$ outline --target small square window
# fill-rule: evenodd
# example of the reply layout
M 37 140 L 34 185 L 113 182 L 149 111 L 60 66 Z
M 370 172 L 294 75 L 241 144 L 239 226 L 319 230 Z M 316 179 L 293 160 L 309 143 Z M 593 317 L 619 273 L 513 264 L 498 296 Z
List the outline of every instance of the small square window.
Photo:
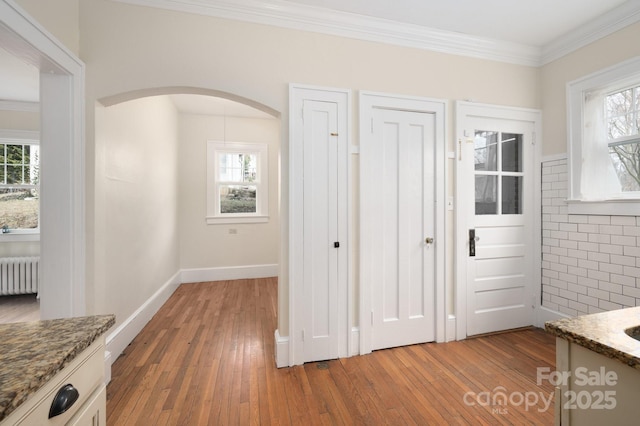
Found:
M 207 148 L 208 173 L 207 192 L 207 223 L 211 224 L 222 223 L 251 223 L 268 221 L 268 151 L 267 144 L 209 141 Z

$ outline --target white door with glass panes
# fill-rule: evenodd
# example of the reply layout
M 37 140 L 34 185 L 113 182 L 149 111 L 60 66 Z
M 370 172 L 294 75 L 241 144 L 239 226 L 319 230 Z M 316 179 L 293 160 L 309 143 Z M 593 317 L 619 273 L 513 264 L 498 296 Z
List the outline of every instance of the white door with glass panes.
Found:
M 362 210 L 366 212 L 367 234 L 363 240 L 362 250 L 370 269 L 364 276 L 369 282 L 372 296 L 371 329 L 371 350 L 435 341 L 435 167 L 436 113 L 380 108 L 371 108 L 371 134 L 362 139 L 361 149 L 363 201 Z
M 466 115 L 464 106 L 458 110 L 458 180 L 459 199 L 458 204 L 458 243 L 463 249 L 458 251 L 466 267 L 466 336 L 474 335 L 532 325 L 534 321 L 535 294 L 533 289 L 534 267 L 533 249 L 535 240 L 533 235 L 534 207 L 534 159 L 533 150 L 535 122 L 512 118 L 500 118 L 483 116 L 470 111 Z

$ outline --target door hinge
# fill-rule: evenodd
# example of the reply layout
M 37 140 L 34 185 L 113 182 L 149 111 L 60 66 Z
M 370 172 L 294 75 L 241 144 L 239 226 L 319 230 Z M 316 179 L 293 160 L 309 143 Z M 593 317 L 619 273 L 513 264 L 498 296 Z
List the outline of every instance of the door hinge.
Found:
M 371 311 L 371 323 L 372 327 L 374 323 L 374 313 L 375 312 Z
M 339 136 L 338 135 L 338 133 L 336 132 L 332 132 L 331 131 L 330 136 L 335 137 Z
M 533 132 L 532 135 L 532 145 L 536 145 L 536 132 Z
M 374 133 L 374 120 L 372 116 L 371 121 L 371 133 Z

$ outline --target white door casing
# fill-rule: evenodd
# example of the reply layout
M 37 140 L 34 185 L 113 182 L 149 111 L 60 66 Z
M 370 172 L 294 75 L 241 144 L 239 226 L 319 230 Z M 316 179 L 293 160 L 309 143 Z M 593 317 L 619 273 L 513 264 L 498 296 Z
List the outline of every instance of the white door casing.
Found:
M 538 245 L 536 234 L 540 230 L 535 221 L 540 211 L 534 192 L 539 175 L 535 137 L 538 132 L 540 116 L 538 111 L 459 102 L 457 106 L 457 136 L 458 148 L 456 164 L 457 198 L 456 228 L 458 284 L 456 290 L 458 297 L 456 302 L 458 321 L 457 338 L 531 325 L 535 323 L 535 309 L 539 302 L 539 276 L 536 272 L 536 249 Z
M 85 286 L 85 189 L 84 126 L 84 64 L 14 2 L 7 0 L 0 0 L 0 44 L 8 51 L 28 61 L 40 71 L 40 114 L 41 120 L 40 139 L 42 158 L 41 173 L 42 177 L 40 206 L 41 210 L 40 225 L 41 261 L 40 265 L 41 281 L 41 296 L 40 311 L 42 319 L 59 318 L 86 315 Z
M 348 356 L 350 352 L 349 336 L 351 328 L 349 311 L 350 307 L 348 218 L 349 170 L 349 124 L 350 92 L 345 90 L 290 85 L 290 172 L 289 181 L 290 189 L 289 302 L 290 310 L 289 365 Z
M 364 92 L 360 93 L 361 116 L 360 121 L 360 217 L 361 221 L 360 240 L 361 263 L 360 274 L 361 307 L 360 318 L 360 352 L 364 353 L 383 348 L 444 339 L 445 310 L 444 273 L 445 226 L 444 221 L 444 119 L 445 103 L 441 101 Z

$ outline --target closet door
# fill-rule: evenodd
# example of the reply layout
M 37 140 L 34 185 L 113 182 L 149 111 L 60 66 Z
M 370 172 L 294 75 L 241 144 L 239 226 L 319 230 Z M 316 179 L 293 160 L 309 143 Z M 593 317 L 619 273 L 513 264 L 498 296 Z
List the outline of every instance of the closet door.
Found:
M 360 112 L 360 206 L 360 272 L 359 276 L 360 310 L 360 354 L 374 350 L 444 339 L 445 295 L 445 201 L 444 135 L 446 103 L 438 100 L 372 92 L 360 92 L 359 102 Z
M 301 89 L 300 93 L 292 93 L 292 123 L 290 180 L 292 187 L 290 228 L 292 245 L 290 249 L 291 275 L 290 287 L 294 295 L 292 307 L 293 364 L 337 358 L 348 355 L 348 338 L 350 326 L 348 319 L 348 208 L 348 138 L 346 94 L 314 89 Z

